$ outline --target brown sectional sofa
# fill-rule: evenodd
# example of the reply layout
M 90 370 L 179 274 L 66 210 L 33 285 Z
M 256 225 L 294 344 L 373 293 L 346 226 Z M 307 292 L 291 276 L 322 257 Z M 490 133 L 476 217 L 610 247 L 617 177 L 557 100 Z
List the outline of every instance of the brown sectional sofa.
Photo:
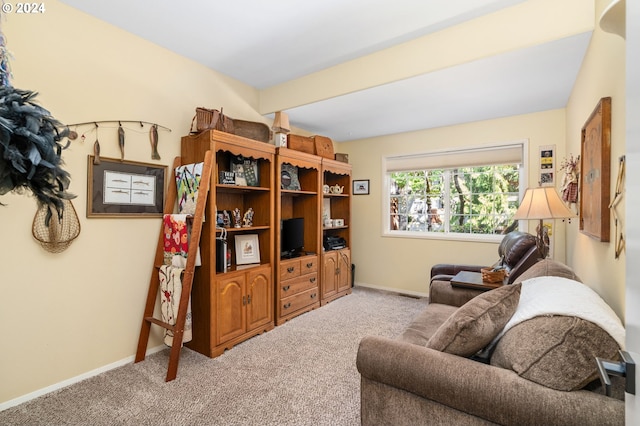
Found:
M 569 317 L 541 317 L 526 321 L 508 330 L 495 346 L 494 356 L 500 352 L 502 359 L 497 363 L 489 353 L 485 359 L 448 353 L 446 344 L 467 346 L 475 335 L 490 327 L 497 329 L 504 327 L 504 316 L 510 317 L 508 309 L 515 309 L 522 285 L 517 283 L 540 276 L 557 276 L 579 281 L 578 277 L 566 266 L 548 259 L 537 263 L 522 274 L 516 283 L 484 293 L 462 307 L 431 302 L 397 339 L 367 336 L 361 341 L 357 357 L 357 368 L 361 375 L 361 419 L 363 425 L 480 425 L 493 424 L 516 425 L 624 425 L 624 408 L 623 393 L 618 389 L 617 398 L 605 396 L 591 372 L 580 371 L 580 378 L 566 365 L 573 366 L 574 360 L 567 364 L 567 355 L 585 354 L 574 363 L 590 370 L 595 354 L 610 359 L 616 358 L 619 347 L 610 335 L 591 322 Z M 460 328 L 471 327 L 471 333 L 459 333 L 448 343 L 441 334 L 446 324 Z M 567 348 L 556 342 L 554 334 L 558 334 L 558 341 L 580 342 L 577 348 Z M 566 386 L 562 381 L 565 374 L 569 374 L 567 388 L 579 386 L 577 390 L 557 390 Z M 535 352 L 539 349 L 555 358 L 550 360 Z M 440 347 L 434 350 L 434 334 L 445 340 L 436 342 Z M 542 384 L 550 372 L 553 380 L 548 386 Z M 529 372 L 519 370 L 519 363 L 524 363 Z M 430 292 L 437 300 L 439 289 Z M 486 342 L 472 342 L 482 348 Z M 584 339 L 585 333 L 594 339 Z M 485 318 L 480 322 L 478 312 Z M 548 348 L 537 348 L 549 344 Z

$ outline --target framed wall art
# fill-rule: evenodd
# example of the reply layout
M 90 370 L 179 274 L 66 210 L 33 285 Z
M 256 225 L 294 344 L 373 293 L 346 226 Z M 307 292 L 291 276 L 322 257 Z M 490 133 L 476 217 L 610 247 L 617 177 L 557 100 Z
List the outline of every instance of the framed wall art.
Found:
M 580 213 L 579 228 L 581 232 L 601 242 L 608 242 L 610 237 L 610 215 L 608 207 L 610 199 L 610 181 L 611 121 L 611 97 L 606 97 L 601 99 L 583 127 L 581 133 L 580 184 L 579 209 Z
M 132 218 L 161 217 L 163 214 L 167 166 L 100 157 L 100 164 L 94 164 L 94 155 L 88 155 L 87 216 L 88 217 L 128 217 Z
M 555 145 L 540 146 L 539 165 L 539 178 L 540 186 L 554 186 L 555 176 Z
M 369 179 L 365 179 L 367 180 L 353 180 L 353 192 L 352 190 L 353 195 L 368 195 L 369 193 L 369 183 L 370 183 Z

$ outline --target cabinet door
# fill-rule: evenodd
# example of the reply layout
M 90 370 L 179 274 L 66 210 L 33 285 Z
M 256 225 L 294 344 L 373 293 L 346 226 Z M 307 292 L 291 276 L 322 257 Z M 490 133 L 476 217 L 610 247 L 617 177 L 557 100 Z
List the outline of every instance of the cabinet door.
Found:
M 246 329 L 245 308 L 246 300 L 244 288 L 245 287 L 244 274 L 239 274 L 232 277 L 218 280 L 216 283 L 216 306 L 217 344 L 221 344 L 243 334 Z
M 338 279 L 336 272 L 338 267 L 337 258 L 337 252 L 334 251 L 323 254 L 323 263 L 322 286 L 322 298 L 330 297 L 338 292 Z
M 247 331 L 260 327 L 273 321 L 273 290 L 270 276 L 271 268 L 264 268 L 247 273 Z
M 350 249 L 343 249 L 338 251 L 337 256 L 338 260 L 337 261 L 337 290 L 338 292 L 350 289 L 351 283 L 351 272 Z

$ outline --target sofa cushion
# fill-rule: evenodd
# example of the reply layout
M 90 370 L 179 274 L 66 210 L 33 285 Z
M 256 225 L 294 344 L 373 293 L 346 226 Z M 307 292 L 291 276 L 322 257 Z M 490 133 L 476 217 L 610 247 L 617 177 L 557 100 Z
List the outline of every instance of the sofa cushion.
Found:
M 462 306 L 445 321 L 428 341 L 426 346 L 432 349 L 466 357 L 471 356 L 487 345 L 504 327 L 515 311 L 519 300 L 521 284 L 503 286 L 479 295 Z
M 458 308 L 453 306 L 435 303 L 430 303 L 420 314 L 415 317 L 399 338 L 401 341 L 418 345 L 425 346 L 429 339 L 438 329 Z
M 543 259 L 533 265 L 519 276 L 517 278 L 517 282 L 521 282 L 533 278 L 545 276 L 552 276 L 561 277 L 581 282 L 580 278 L 575 273 L 570 267 L 559 262 L 549 259 Z
M 557 316 L 539 316 L 520 323 L 507 331 L 498 342 L 489 363 L 495 366 L 512 370 L 522 377 L 552 389 L 567 391 L 581 389 L 598 376 L 595 356 L 611 360 L 617 359 L 619 346 L 610 335 L 594 323 L 577 317 L 556 315 Z

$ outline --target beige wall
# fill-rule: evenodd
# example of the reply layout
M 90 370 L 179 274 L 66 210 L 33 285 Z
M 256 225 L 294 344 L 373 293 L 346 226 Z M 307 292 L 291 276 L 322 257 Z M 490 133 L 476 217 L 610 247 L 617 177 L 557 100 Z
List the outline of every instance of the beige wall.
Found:
M 464 263 L 488 265 L 497 261 L 497 243 L 493 243 L 386 237 L 382 237 L 381 222 L 388 220 L 382 213 L 383 185 L 382 157 L 393 155 L 438 151 L 447 148 L 481 146 L 491 144 L 528 140 L 528 157 L 534 159 L 541 145 L 556 145 L 557 156 L 564 156 L 565 122 L 565 113 L 563 109 L 537 113 L 389 136 L 367 139 L 340 144 L 337 149 L 349 153 L 354 179 L 370 179 L 370 195 L 354 196 L 352 217 L 353 261 L 356 266 L 356 281 L 363 285 L 400 290 L 423 294 L 428 292 L 429 274 L 431 267 L 438 263 Z M 564 239 L 556 238 L 555 244 L 556 259 L 564 261 Z M 531 168 L 527 179 L 534 186 L 538 179 L 537 170 Z M 531 230 L 535 233 L 535 224 L 531 224 Z
M 610 193 L 612 197 L 615 192 L 615 184 L 618 172 L 618 158 L 625 153 L 625 44 L 623 39 L 619 36 L 604 32 L 597 26 L 566 109 L 567 113 L 567 153 L 580 154 L 581 144 L 581 129 L 601 98 L 612 97 L 611 164 L 611 178 Z M 615 226 L 611 215 L 610 242 L 599 242 L 581 233 L 576 225 L 567 227 L 567 262 L 575 267 L 581 279 L 597 291 L 624 320 L 625 294 L 625 267 L 626 257 L 624 252 L 617 261 L 614 256 Z M 625 221 L 625 197 L 617 207 L 623 231 Z M 611 0 L 597 0 L 596 5 L 596 15 L 598 18 Z
M 3 342 L 0 346 L 0 403 L 132 356 L 135 350 L 161 219 L 86 219 L 87 154 L 91 153 L 96 134 L 92 132 L 84 142 L 77 140 L 62 155 L 72 177 L 71 191 L 79 196 L 73 201 L 81 222 L 81 233 L 67 250 L 59 254 L 47 253 L 31 237 L 31 222 L 37 208 L 33 197 L 10 195 L 0 197 L 0 220 L 5 248 L 0 283 L 2 298 L 0 321 L 3 326 Z M 13 57 L 14 87 L 39 91 L 39 103 L 64 123 L 114 119 L 146 120 L 168 127 L 172 132 L 159 131 L 159 149 L 162 161 L 152 161 L 147 129 L 140 134 L 135 125 L 126 125 L 126 159 L 168 165 L 179 152 L 180 137 L 188 133 L 196 106 L 221 107 L 233 117 L 259 121 L 263 119 L 257 112 L 257 91 L 86 15 L 59 2 L 50 0 L 43 15 L 11 15 L 2 17 L 3 30 Z M 98 133 L 103 157 L 119 157 L 116 130 L 104 124 Z M 148 347 L 157 346 L 160 341 L 155 335 Z M 78 129 L 79 133 L 90 130 L 89 126 Z

